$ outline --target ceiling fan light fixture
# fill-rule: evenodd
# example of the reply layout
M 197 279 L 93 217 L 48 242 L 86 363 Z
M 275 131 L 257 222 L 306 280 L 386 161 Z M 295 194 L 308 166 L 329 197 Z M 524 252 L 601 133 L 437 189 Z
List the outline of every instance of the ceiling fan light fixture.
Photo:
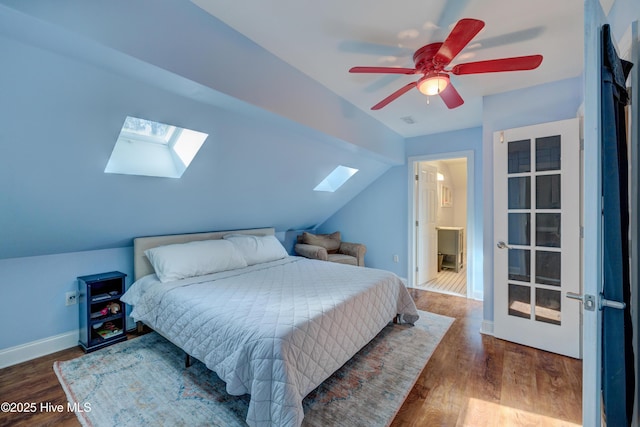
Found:
M 445 90 L 448 85 L 450 80 L 448 74 L 444 73 L 434 73 L 423 77 L 418 81 L 417 86 L 418 90 L 425 95 L 430 96 L 436 95 L 440 93 Z

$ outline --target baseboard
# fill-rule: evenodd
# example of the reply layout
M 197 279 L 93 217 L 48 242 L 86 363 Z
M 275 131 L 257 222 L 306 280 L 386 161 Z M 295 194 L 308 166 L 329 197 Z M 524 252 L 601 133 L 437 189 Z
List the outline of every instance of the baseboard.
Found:
M 482 291 L 480 291 L 474 290 L 471 295 L 472 295 L 471 298 L 472 299 L 479 301 L 484 301 L 484 296 Z
M 483 320 L 481 326 L 481 328 L 480 333 L 493 336 L 494 334 L 494 322 L 492 321 Z
M 79 330 L 75 330 L 28 343 L 5 349 L 0 350 L 0 368 L 4 368 L 10 366 L 30 360 L 78 345 Z

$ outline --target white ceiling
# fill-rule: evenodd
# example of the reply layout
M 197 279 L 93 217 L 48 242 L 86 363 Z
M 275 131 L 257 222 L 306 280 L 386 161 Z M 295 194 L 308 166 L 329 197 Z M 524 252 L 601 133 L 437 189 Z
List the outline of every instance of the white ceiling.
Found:
M 247 0 L 236 2 L 225 0 L 191 0 L 196 4 L 264 48 L 317 81 L 405 137 L 479 126 L 482 121 L 482 96 L 489 95 L 577 76 L 581 74 L 583 58 L 583 0 L 400 0 L 396 1 L 346 0 Z M 377 112 L 369 108 L 408 82 L 417 80 L 420 76 L 392 75 L 359 75 L 347 73 L 350 67 L 359 65 L 413 67 L 412 53 L 423 45 L 444 40 L 455 23 L 462 18 L 475 18 L 485 21 L 485 27 L 458 56 L 452 64 L 505 57 L 541 54 L 545 57 L 542 64 L 537 70 L 479 75 L 452 76 L 451 80 L 465 101 L 464 105 L 454 110 L 447 109 L 439 98 L 433 96 L 428 105 L 425 97 L 416 90 L 412 90 Z M 408 124 L 401 118 L 410 116 L 415 124 Z M 259 63 L 255 71 L 259 76 Z

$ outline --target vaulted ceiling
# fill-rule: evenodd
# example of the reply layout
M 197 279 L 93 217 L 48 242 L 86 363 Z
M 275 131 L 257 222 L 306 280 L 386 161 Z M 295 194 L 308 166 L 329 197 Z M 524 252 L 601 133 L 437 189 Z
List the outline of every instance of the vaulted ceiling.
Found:
M 4 118 L 0 136 L 0 259 L 127 246 L 134 236 L 275 225 L 279 231 L 312 227 L 321 223 L 392 167 L 405 163 L 404 136 L 480 126 L 482 95 L 577 75 L 581 61 L 581 1 L 492 2 L 450 1 L 381 2 L 374 8 L 359 0 L 340 2 L 253 1 L 239 2 L 173 0 L 89 2 L 82 0 L 0 0 L 0 49 L 3 65 L 0 69 L 0 114 Z M 417 93 L 407 94 L 377 113 L 368 108 L 410 77 L 354 76 L 346 72 L 352 65 L 410 65 L 411 49 L 444 36 L 453 22 L 462 17 L 476 17 L 488 22 L 467 58 L 479 59 L 534 53 L 545 55 L 543 66 L 524 77 L 469 76 L 454 83 L 467 102 L 459 110 L 445 110 L 437 98 L 428 105 Z M 104 169 L 124 120 L 128 114 L 209 133 L 209 138 L 183 177 L 179 180 L 104 174 Z M 317 193 L 312 190 L 338 163 L 360 171 L 336 193 Z M 413 126 L 399 120 L 407 115 L 415 119 Z

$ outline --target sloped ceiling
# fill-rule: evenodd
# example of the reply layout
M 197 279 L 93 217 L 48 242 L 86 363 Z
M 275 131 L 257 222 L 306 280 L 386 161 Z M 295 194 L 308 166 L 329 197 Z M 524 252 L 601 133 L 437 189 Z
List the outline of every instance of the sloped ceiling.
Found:
M 4 119 L 0 134 L 0 259 L 128 246 L 134 236 L 267 226 L 274 226 L 280 231 L 312 227 L 325 220 L 390 167 L 404 162 L 403 138 L 186 0 L 169 0 L 161 3 L 135 2 L 36 1 L 0 1 L 0 50 L 4 64 L 0 69 L 0 113 Z M 204 147 L 180 180 L 106 174 L 102 173 L 126 115 L 142 117 L 210 133 Z M 338 163 L 361 170 L 336 193 L 320 193 L 311 191 Z

